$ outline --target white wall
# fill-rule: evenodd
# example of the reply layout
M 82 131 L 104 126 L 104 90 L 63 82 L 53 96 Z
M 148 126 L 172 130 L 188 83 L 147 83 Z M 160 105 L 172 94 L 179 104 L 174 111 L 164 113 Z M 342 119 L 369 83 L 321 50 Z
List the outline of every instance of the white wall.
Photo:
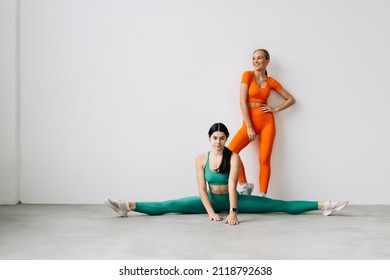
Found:
M 18 112 L 17 103 L 18 94 L 17 83 L 17 31 L 17 4 L 16 0 L 4 0 L 0 2 L 0 204 L 15 204 L 18 200 L 18 135 L 18 129 L 17 116 Z
M 390 177 L 388 169 L 389 147 L 389 109 L 390 95 L 386 87 L 389 72 L 390 54 L 388 0 L 356 1 L 323 1 L 195 0 L 154 0 L 134 1 L 112 0 L 20 0 L 20 67 L 21 153 L 20 200 L 25 203 L 101 203 L 105 196 L 135 200 L 161 200 L 197 194 L 194 166 L 195 155 L 209 149 L 207 131 L 214 122 L 224 121 L 233 135 L 242 123 L 238 100 L 241 73 L 251 68 L 251 54 L 254 49 L 265 48 L 272 54 L 268 72 L 296 97 L 297 105 L 276 115 L 278 132 L 273 157 L 273 170 L 269 196 L 287 199 L 347 199 L 356 204 L 390 204 Z M 249 180 L 257 182 L 257 148 L 252 144 L 241 155 L 246 164 Z M 275 95 L 271 100 L 272 105 L 280 101 Z

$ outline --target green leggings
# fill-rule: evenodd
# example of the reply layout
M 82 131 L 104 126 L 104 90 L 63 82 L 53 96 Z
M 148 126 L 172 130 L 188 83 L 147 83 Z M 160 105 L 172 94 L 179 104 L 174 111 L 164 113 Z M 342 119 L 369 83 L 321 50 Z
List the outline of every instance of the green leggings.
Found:
M 280 212 L 284 212 L 292 214 L 298 214 L 309 211 L 318 210 L 318 201 L 286 201 L 267 198 L 268 197 L 242 195 L 237 194 L 237 208 L 240 213 L 259 213 Z M 160 215 L 168 213 L 195 214 L 203 214 L 207 213 L 199 196 L 193 196 L 179 199 L 160 202 L 136 202 L 136 208 L 134 211 L 151 215 Z M 213 209 L 217 213 L 230 210 L 229 194 L 215 194 L 208 192 Z

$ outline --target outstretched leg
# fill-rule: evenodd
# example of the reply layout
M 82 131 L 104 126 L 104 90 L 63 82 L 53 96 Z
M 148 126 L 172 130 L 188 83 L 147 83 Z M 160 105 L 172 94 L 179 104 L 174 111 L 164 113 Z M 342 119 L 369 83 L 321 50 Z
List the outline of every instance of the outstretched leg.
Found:
M 324 216 L 328 216 L 344 208 L 348 203 L 348 201 L 337 202 L 335 201 L 327 201 L 323 202 L 319 201 L 289 201 L 273 199 L 265 197 L 257 196 L 252 196 L 238 195 L 237 207 L 241 213 L 262 213 L 279 212 L 283 212 L 291 214 L 298 214 L 310 211 L 318 210 L 322 210 Z
M 257 196 L 251 196 L 239 195 L 237 203 L 238 209 L 240 213 L 260 213 L 281 212 L 285 212 L 291 214 L 298 214 L 303 213 L 308 211 L 319 210 L 319 203 L 316 201 L 290 201 L 278 200 L 265 197 Z
M 170 200 L 161 202 L 129 202 L 121 200 L 114 200 L 107 198 L 105 200 L 105 204 L 122 216 L 125 217 L 127 216 L 128 212 L 133 211 L 143 213 L 150 215 L 160 215 L 168 213 L 195 214 L 202 214 L 207 213 L 199 196 L 193 196 L 174 200 Z
M 161 202 L 135 202 L 134 211 L 151 215 L 160 215 L 170 213 L 193 214 L 203 214 L 207 213 L 201 200 L 199 196 L 194 196 L 192 197 L 188 197 L 174 200 L 170 200 Z

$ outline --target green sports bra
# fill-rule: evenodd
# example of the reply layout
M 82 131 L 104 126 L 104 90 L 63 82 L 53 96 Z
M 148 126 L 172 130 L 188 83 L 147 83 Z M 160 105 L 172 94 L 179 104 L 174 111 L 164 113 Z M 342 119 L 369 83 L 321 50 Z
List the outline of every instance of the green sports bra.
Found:
M 207 181 L 209 185 L 218 186 L 224 185 L 228 185 L 229 173 L 219 173 L 215 171 L 211 170 L 210 166 L 209 165 L 209 158 L 210 152 L 208 152 L 208 155 L 204 171 L 205 180 Z

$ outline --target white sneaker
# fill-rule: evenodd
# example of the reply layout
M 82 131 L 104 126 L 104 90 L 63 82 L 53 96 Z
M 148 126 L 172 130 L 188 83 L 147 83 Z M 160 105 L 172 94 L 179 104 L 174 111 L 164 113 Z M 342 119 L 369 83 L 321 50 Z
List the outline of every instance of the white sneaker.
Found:
M 324 216 L 328 216 L 332 214 L 332 213 L 340 210 L 345 207 L 348 203 L 348 201 L 339 202 L 333 201 L 327 200 L 329 201 L 325 201 L 324 206 L 322 209 L 323 210 L 323 214 Z
M 108 198 L 107 197 L 104 201 L 107 206 L 108 206 L 115 211 L 120 215 L 123 217 L 126 217 L 128 212 L 130 212 L 130 208 L 128 202 L 126 201 L 121 200 L 115 201 Z
M 259 196 L 264 197 L 266 197 L 266 194 L 262 192 L 261 193 L 260 191 Z
M 254 184 L 252 183 L 245 183 L 241 185 L 239 186 L 241 186 L 241 190 L 239 190 L 239 193 L 243 195 L 251 195 L 251 192 L 252 194 L 254 188 Z

